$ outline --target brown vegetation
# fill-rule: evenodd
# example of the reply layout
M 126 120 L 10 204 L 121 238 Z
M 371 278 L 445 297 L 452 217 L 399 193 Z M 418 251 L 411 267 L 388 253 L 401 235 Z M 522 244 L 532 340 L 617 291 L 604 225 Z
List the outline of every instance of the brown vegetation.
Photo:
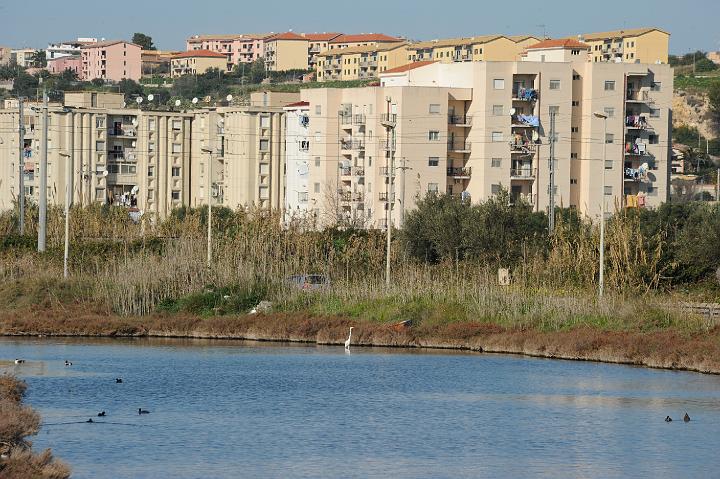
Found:
M 37 454 L 32 452 L 28 437 L 37 434 L 40 426 L 40 415 L 31 408 L 22 404 L 22 399 L 26 389 L 26 384 L 12 375 L 1 375 L 0 383 L 0 479 L 67 479 L 70 475 L 69 468 L 62 463 L 54 459 L 49 449 Z

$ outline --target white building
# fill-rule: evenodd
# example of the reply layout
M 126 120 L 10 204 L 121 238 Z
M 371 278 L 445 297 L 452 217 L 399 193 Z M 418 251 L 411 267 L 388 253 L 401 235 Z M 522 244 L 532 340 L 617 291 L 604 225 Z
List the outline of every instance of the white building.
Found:
M 286 114 L 286 132 L 285 147 L 286 151 L 285 186 L 285 222 L 289 223 L 295 220 L 304 220 L 312 209 L 309 205 L 309 191 L 310 147 L 309 128 L 310 124 L 309 103 L 305 101 L 300 101 L 284 107 Z
M 80 55 L 81 51 L 81 47 L 89 44 L 98 43 L 98 38 L 86 38 L 80 37 L 76 40 L 59 42 L 48 44 L 46 51 L 46 59 L 49 60 L 70 56 Z

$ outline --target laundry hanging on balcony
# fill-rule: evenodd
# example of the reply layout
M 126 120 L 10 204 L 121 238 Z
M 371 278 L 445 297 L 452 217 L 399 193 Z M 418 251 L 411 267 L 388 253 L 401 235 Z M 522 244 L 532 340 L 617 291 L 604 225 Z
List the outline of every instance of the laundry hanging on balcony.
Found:
M 625 148 L 625 152 L 630 154 L 639 155 L 644 155 L 646 152 L 646 144 L 641 142 L 640 143 L 636 142 L 627 142 Z
M 517 98 L 523 100 L 532 101 L 537 100 L 537 92 L 535 89 L 529 88 L 520 88 L 518 91 Z
M 624 174 L 625 178 L 634 180 L 639 181 L 646 178 L 649 167 L 648 163 L 643 163 L 638 169 L 632 168 L 624 168 Z
M 525 125 L 533 127 L 539 127 L 539 117 L 530 115 L 517 114 L 519 115 L 514 115 L 513 119 L 513 123 L 518 124 Z
M 639 115 L 628 115 L 626 118 L 626 126 L 630 127 L 641 128 L 647 128 L 647 120 L 645 116 Z

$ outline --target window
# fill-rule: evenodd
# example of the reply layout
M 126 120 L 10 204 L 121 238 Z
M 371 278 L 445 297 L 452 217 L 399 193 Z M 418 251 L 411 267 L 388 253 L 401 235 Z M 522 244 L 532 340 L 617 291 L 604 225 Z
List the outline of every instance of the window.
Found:
M 320 184 L 319 182 L 315 182 L 313 187 L 314 189 L 314 193 L 320 193 Z
M 578 182 L 577 179 L 573 178 L 570 179 L 570 184 L 573 185 L 577 185 Z
M 572 158 L 570 159 L 576 159 L 578 158 L 578 154 L 576 153 L 571 153 L 570 157 Z
M 301 203 L 307 203 L 308 201 L 308 192 L 298 192 L 298 201 Z
M 604 193 L 607 197 L 608 196 L 612 195 L 612 186 L 610 185 L 606 185 L 604 188 Z
M 441 105 L 439 104 L 430 104 L 429 107 L 429 113 L 432 114 L 440 114 L 441 112 Z
M 491 187 L 491 193 L 492 195 L 496 195 L 500 194 L 501 189 L 501 185 L 497 184 L 492 184 Z
M 613 118 L 615 115 L 615 109 L 612 107 L 605 107 L 604 110 L 605 115 L 609 118 Z
M 105 197 L 105 190 L 102 188 L 96 188 L 95 191 L 95 199 L 98 200 L 103 200 Z
M 321 105 L 319 104 L 315 106 L 315 114 L 317 115 L 321 115 L 322 113 Z
M 614 143 L 614 134 L 608 133 L 605 136 L 605 141 L 607 144 L 611 144 Z
M 572 77 L 573 80 L 580 80 L 580 75 L 576 73 L 574 73 Z
M 148 128 L 150 131 L 154 131 L 156 127 L 156 122 L 154 118 L 149 118 L 148 121 Z
M 493 105 L 493 115 L 496 116 L 503 116 L 503 105 Z
M 105 151 L 105 142 L 103 141 L 96 141 L 96 151 Z
M 571 51 L 571 55 L 578 55 L 580 54 L 580 50 L 578 49 L 572 49 Z
M 572 106 L 574 107 L 578 107 L 579 105 L 579 101 L 573 100 L 572 102 Z
M 491 167 L 494 168 L 501 168 L 502 164 L 502 159 L 500 158 L 492 158 L 491 161 Z
M 175 177 L 179 177 L 180 175 L 180 167 L 172 167 L 172 176 Z
M 578 133 L 579 129 L 578 127 L 571 127 L 571 133 Z
M 436 167 L 439 166 L 439 157 L 429 157 L 428 160 L 428 166 L 432 167 Z
M 268 139 L 261 139 L 259 143 L 259 147 L 260 151 L 269 151 L 269 143 L 270 143 Z
M 559 90 L 561 85 L 560 80 L 550 80 L 549 85 L 549 89 L 552 90 Z
M 172 153 L 181 153 L 182 151 L 182 144 L 180 143 L 173 143 L 172 146 Z
M 650 111 L 650 115 L 648 115 L 652 118 L 659 118 L 660 116 L 660 109 L 656 108 L 651 108 Z
M 606 160 L 605 159 L 604 164 L 606 170 L 610 170 L 613 169 L 613 161 L 611 160 Z
M 560 113 L 560 109 L 559 106 L 555 105 L 550 105 L 552 106 L 549 106 L 548 110 L 550 114 L 558 114 Z
M 607 91 L 615 91 L 615 81 L 605 81 L 604 84 L 604 90 Z
M 108 173 L 116 174 L 120 172 L 119 165 L 117 164 L 109 164 L 108 163 L 107 168 Z
M 154 166 L 149 166 L 148 169 L 147 176 L 150 177 L 154 177 Z
M 651 88 L 652 91 L 660 91 L 661 89 L 661 83 L 659 82 L 653 82 Z
M 428 192 L 431 193 L 436 193 L 439 191 L 438 187 L 438 183 L 428 183 Z
M 150 152 L 154 152 L 155 150 L 155 143 L 153 142 L 149 142 L 148 145 L 148 149 Z
M 431 130 L 429 133 L 428 137 L 430 141 L 438 141 L 439 139 L 439 131 Z
M 105 118 L 103 117 L 96 117 L 96 128 L 103 128 L 105 125 Z
M 173 119 L 172 122 L 172 129 L 176 131 L 181 130 L 182 126 L 182 120 L 178 119 Z
M 320 162 L 320 157 L 315 157 L 314 159 L 314 163 L 315 167 L 320 167 L 321 161 Z
M 178 190 L 173 190 L 171 194 L 171 197 L 173 201 L 179 201 L 180 199 L 180 191 Z
M 494 89 L 499 90 L 503 90 L 505 87 L 505 80 L 503 79 L 494 79 L 493 81 L 493 85 Z
M 503 140 L 503 136 L 502 132 L 492 132 L 491 135 L 491 141 L 494 142 L 502 142 Z
M 650 134 L 648 138 L 649 138 L 649 144 L 658 144 L 659 142 L 659 136 L 655 134 Z
M 260 127 L 263 128 L 269 128 L 270 126 L 270 117 L 268 116 L 260 116 Z

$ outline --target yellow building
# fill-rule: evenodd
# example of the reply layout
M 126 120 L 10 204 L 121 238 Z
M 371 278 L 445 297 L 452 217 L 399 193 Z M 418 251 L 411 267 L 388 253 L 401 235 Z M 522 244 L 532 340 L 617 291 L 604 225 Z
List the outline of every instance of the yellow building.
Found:
M 500 35 L 487 35 L 481 36 L 432 40 L 411 44 L 408 48 L 408 62 L 423 61 L 438 61 L 442 63 L 480 61 L 516 61 L 526 46 L 538 41 L 535 37 L 527 36 L 508 37 Z
M 327 50 L 319 54 L 316 71 L 318 81 L 342 80 L 343 81 L 374 78 L 380 73 L 407 63 L 407 44 L 403 42 L 392 43 Z
M 226 56 L 220 53 L 214 52 L 207 50 L 194 50 L 192 51 L 183 52 L 173 56 L 171 60 L 171 75 L 173 78 L 191 74 L 202 74 L 211 68 L 215 68 L 223 71 L 227 71 L 227 63 Z
M 309 70 L 309 56 L 310 42 L 308 38 L 293 32 L 284 32 L 265 39 L 265 67 L 269 71 Z
M 398 43 L 404 41 L 404 38 L 394 37 L 383 34 L 367 33 L 369 34 L 343 34 L 336 37 L 329 42 L 328 49 L 334 49 L 351 48 L 355 47 Z
M 639 28 L 578 35 L 578 39 L 590 45 L 591 49 L 590 61 L 596 62 L 641 63 L 645 64 L 668 63 L 669 41 L 670 33 L 656 28 Z

